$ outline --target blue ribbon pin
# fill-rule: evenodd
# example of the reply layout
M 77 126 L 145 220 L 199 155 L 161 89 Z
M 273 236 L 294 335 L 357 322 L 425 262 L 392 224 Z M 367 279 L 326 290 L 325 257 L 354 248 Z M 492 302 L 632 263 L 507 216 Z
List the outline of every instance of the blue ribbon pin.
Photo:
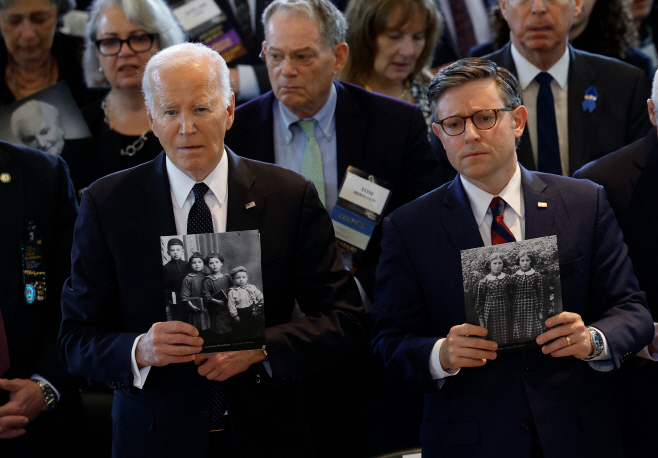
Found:
M 596 102 L 598 95 L 596 88 L 593 85 L 586 90 L 583 102 L 582 103 L 583 111 L 589 111 L 591 114 L 596 107 Z

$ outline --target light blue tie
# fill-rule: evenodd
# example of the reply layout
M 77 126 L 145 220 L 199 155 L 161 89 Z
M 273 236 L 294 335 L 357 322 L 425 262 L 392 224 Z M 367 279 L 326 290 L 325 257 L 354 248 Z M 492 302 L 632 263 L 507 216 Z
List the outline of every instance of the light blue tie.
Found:
M 322 156 L 315 134 L 315 127 L 317 124 L 317 120 L 311 119 L 309 120 L 298 120 L 298 124 L 306 136 L 307 139 L 303 154 L 303 160 L 301 174 L 313 182 L 317 190 L 321 202 L 326 205 L 325 189 L 323 169 Z

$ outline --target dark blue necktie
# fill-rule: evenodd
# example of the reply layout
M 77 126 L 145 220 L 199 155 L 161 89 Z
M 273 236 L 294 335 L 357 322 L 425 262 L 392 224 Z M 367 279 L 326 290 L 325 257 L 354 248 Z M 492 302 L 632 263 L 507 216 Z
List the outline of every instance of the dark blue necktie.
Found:
M 190 210 L 187 223 L 187 234 L 196 234 L 213 233 L 214 229 L 211 212 L 204 198 L 204 196 L 209 189 L 204 182 L 194 184 L 192 191 L 195 197 L 195 201 Z M 211 397 L 210 410 L 211 422 L 214 424 L 219 420 L 226 410 L 226 396 L 223 387 L 220 382 L 213 381 L 211 388 Z
M 551 88 L 551 82 L 553 78 L 548 72 L 541 72 L 534 78 L 540 84 L 537 100 L 537 123 L 538 145 L 538 171 L 560 175 L 562 174 L 559 148 L 557 128 L 553 94 Z

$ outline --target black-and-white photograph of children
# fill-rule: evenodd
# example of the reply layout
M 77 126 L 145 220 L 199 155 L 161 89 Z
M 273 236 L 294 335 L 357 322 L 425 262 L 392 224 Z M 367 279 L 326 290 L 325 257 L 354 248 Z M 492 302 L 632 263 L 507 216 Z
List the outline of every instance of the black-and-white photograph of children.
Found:
M 558 248 L 556 235 L 540 238 L 461 251 L 464 292 L 467 322 L 484 327 L 489 331 L 486 339 L 495 341 L 501 350 L 508 350 L 536 345 L 535 338 L 547 330 L 545 323 L 546 319 L 562 311 L 560 288 Z
M 217 234 L 178 235 L 161 237 L 161 245 L 166 313 L 169 321 L 183 321 L 196 327 L 204 340 L 203 353 L 263 348 L 264 342 L 264 307 L 260 261 L 260 243 L 258 231 L 243 231 Z

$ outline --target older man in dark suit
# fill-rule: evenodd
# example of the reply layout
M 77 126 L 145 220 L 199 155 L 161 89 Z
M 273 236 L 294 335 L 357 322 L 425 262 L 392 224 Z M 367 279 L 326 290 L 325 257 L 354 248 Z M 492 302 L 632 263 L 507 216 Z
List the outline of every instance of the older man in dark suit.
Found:
M 84 435 L 80 429 L 83 422 L 83 410 L 75 379 L 66 372 L 57 353 L 56 342 L 61 316 L 59 303 L 63 283 L 70 272 L 70 253 L 73 233 L 78 207 L 66 164 L 59 157 L 27 148 L 0 142 L 0 207 L 3 211 L 0 232 L 0 456 L 44 456 L 53 455 L 80 456 Z M 9 367 L 3 364 L 9 355 Z
M 383 255 L 378 269 L 373 338 L 374 353 L 391 370 L 427 392 L 421 437 L 424 456 L 497 457 L 555 457 L 588 454 L 615 458 L 623 454 L 607 373 L 598 371 L 618 368 L 653 338 L 653 327 L 644 294 L 640 290 L 618 226 L 601 186 L 555 175 L 527 171 L 518 164 L 515 141 L 522 136 L 527 115 L 516 79 L 506 70 L 484 59 L 465 59 L 440 70 L 430 86 L 430 99 L 434 101 L 437 121 L 434 128 L 459 174 L 453 181 L 392 213 L 384 222 Z M 557 235 L 564 312 L 546 319 L 548 330 L 536 338 L 537 347 L 513 353 L 497 354 L 498 343 L 480 338 L 489 334 L 485 327 L 466 324 L 460 250 L 496 244 L 502 227 L 514 241 Z
M 646 292 L 647 300 L 654 322 L 658 321 L 658 235 L 658 216 L 655 210 L 655 197 L 658 193 L 658 134 L 655 126 L 658 121 L 658 78 L 654 78 L 652 97 L 647 101 L 649 117 L 654 126 L 645 137 L 623 148 L 587 165 L 575 173 L 573 177 L 589 179 L 603 186 L 624 236 L 624 241 L 628 246 L 635 273 L 642 289 Z M 655 413 L 658 409 L 658 394 L 655 389 L 658 382 L 658 364 L 649 362 L 641 358 L 635 358 L 628 368 L 620 373 L 616 379 L 615 395 L 620 413 L 626 456 L 639 458 L 651 453 L 655 446 L 652 431 Z M 650 347 L 650 353 L 656 353 L 656 345 Z M 658 356 L 653 354 L 655 360 Z
M 114 456 L 234 456 L 309 456 L 313 452 L 300 411 L 298 381 L 310 374 L 344 364 L 363 343 L 362 308 L 354 280 L 344 268 L 342 258 L 336 248 L 331 223 L 311 183 L 299 175 L 279 167 L 243 159 L 224 147 L 224 134 L 233 124 L 234 108 L 227 67 L 219 55 L 203 45 L 181 44 L 160 52 L 150 60 L 142 80 L 152 126 L 166 152 L 150 163 L 99 180 L 84 193 L 74 239 L 72 275 L 62 296 L 63 320 L 59 343 L 68 370 L 105 383 L 116 389 L 114 408 Z M 217 353 L 199 358 L 202 341 L 195 327 L 179 321 L 166 322 L 159 236 L 189 233 L 201 218 L 216 231 L 260 230 L 267 350 Z M 306 316 L 290 321 L 296 302 Z M 231 425 L 221 414 L 224 394 Z
M 517 77 L 521 86 L 524 103 L 528 108 L 528 123 L 517 152 L 520 164 L 529 169 L 569 176 L 588 162 L 618 149 L 644 136 L 651 126 L 647 115 L 641 106 L 649 95 L 649 81 L 641 70 L 616 60 L 577 50 L 568 45 L 568 34 L 572 23 L 581 12 L 582 0 L 567 0 L 555 2 L 511 0 L 499 0 L 502 13 L 510 28 L 510 42 L 500 50 L 484 57 L 507 69 Z

